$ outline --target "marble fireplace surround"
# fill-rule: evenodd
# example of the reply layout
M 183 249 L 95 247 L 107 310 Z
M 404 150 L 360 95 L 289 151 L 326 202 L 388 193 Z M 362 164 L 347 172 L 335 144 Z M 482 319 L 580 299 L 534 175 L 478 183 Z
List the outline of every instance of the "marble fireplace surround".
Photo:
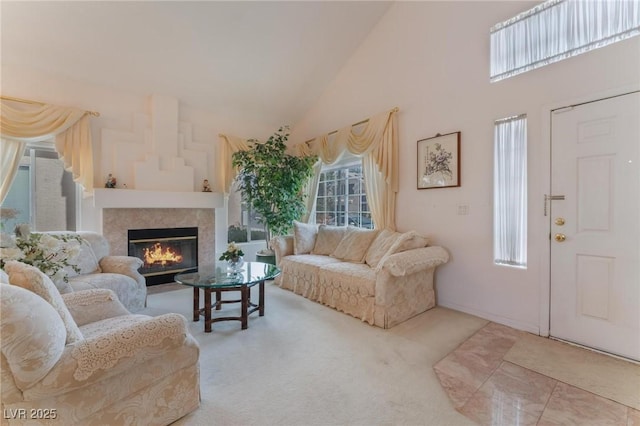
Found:
M 94 189 L 94 207 L 101 211 L 102 223 L 102 233 L 109 243 L 112 255 L 128 255 L 128 229 L 154 229 L 161 228 L 198 227 L 198 265 L 209 264 L 215 262 L 216 244 L 216 219 L 220 220 L 220 224 L 226 226 L 224 194 L 205 192 L 194 192 L 150 191 L 117 189 Z M 168 205 L 179 207 L 169 209 Z
M 103 234 L 108 241 L 113 255 L 128 255 L 128 229 L 191 227 L 198 227 L 198 264 L 214 263 L 215 259 L 215 209 L 211 208 L 104 208 L 102 212 Z

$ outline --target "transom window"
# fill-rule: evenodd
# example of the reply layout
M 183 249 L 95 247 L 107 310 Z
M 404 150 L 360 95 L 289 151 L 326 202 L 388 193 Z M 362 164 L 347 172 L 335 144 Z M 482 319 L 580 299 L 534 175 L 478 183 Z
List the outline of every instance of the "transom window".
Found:
M 350 225 L 369 229 L 373 229 L 373 223 L 365 192 L 363 172 L 360 162 L 324 170 L 320 176 L 316 201 L 315 216 L 316 223 L 329 225 L 344 226 Z
M 494 82 L 549 64 L 623 40 L 640 34 L 640 8 L 637 1 L 619 0 L 594 1 L 589 0 L 549 0 L 491 28 L 491 81 Z

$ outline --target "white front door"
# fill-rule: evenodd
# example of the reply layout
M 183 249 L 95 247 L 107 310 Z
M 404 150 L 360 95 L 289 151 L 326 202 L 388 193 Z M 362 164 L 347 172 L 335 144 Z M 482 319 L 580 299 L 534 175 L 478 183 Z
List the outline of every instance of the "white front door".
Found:
M 640 361 L 640 95 L 640 91 L 628 94 L 552 111 L 551 168 L 551 190 L 556 199 L 550 202 L 551 290 L 550 335 L 555 337 Z

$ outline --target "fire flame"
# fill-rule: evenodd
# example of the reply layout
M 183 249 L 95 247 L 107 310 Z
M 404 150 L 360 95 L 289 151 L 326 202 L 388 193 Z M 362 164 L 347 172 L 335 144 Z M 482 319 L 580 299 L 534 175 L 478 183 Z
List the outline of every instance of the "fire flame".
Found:
M 146 248 L 144 250 L 144 257 L 145 263 L 151 265 L 160 263 L 163 266 L 170 262 L 178 263 L 182 261 L 183 256 L 174 252 L 171 247 L 167 247 L 163 249 L 161 243 L 155 243 L 152 249 Z

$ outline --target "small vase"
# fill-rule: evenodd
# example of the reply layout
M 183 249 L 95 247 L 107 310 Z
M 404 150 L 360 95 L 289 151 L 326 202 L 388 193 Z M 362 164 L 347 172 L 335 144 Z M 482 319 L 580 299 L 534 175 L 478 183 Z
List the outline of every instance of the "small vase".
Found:
M 231 272 L 236 273 L 242 270 L 243 262 L 243 258 L 244 257 L 240 256 L 236 258 L 233 258 L 227 261 L 228 265 L 227 266 L 228 271 Z

